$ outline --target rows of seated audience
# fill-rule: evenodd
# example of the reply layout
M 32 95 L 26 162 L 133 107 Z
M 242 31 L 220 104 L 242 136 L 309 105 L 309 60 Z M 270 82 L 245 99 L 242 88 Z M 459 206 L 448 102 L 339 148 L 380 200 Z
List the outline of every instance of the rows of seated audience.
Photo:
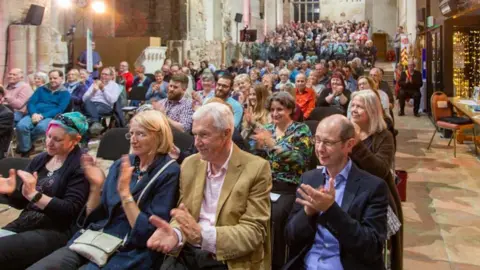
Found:
M 44 138 L 44 150 L 34 156 L 27 167 L 0 177 L 0 200 L 22 210 L 18 217 L 0 230 L 0 263 L 3 269 L 330 269 L 402 269 L 403 236 L 401 203 L 395 184 L 395 162 L 394 93 L 383 79 L 383 70 L 373 67 L 366 76 L 361 62 L 319 60 L 313 64 L 296 60 L 282 61 L 276 67 L 268 61 L 232 60 L 231 66 L 218 69 L 204 60 L 198 68 L 191 60 L 179 65 L 168 60 L 154 74 L 146 74 L 144 66 L 136 66 L 132 75 L 127 62 L 121 62 L 119 68 L 103 67 L 95 78 L 84 69 L 70 69 L 65 77 L 60 70 L 34 74 L 33 87 L 26 82 L 22 70 L 15 68 L 10 71 L 6 88 L 0 87 L 0 144 L 3 157 L 13 136 L 17 142 L 16 151 L 23 157 L 31 157 L 39 138 Z M 125 138 L 130 144 L 130 153 L 115 161 L 105 175 L 94 158 L 85 153 L 90 139 L 101 135 L 109 127 L 102 119 L 107 116 L 115 118 L 116 127 L 128 126 Z M 191 138 L 191 146 L 179 148 L 179 134 Z M 141 88 L 145 95 L 144 100 L 131 100 L 130 96 Z M 133 114 L 122 109 L 132 106 L 136 108 Z M 114 247 L 101 248 L 114 242 Z

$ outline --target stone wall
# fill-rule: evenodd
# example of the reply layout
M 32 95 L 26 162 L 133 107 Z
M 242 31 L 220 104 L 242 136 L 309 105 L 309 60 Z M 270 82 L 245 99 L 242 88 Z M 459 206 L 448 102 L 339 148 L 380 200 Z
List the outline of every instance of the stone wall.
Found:
M 375 4 L 373 6 L 373 17 L 371 21 L 372 33 L 381 32 L 387 33 L 391 38 L 395 35 L 397 24 L 397 18 L 398 14 L 397 5 L 397 0 L 375 0 Z M 416 9 L 409 12 L 416 13 Z
M 320 15 L 321 19 L 328 19 L 334 21 L 352 20 L 361 21 L 365 19 L 365 0 L 321 0 L 320 5 Z M 382 0 L 375 0 L 375 4 L 378 1 L 384 1 Z

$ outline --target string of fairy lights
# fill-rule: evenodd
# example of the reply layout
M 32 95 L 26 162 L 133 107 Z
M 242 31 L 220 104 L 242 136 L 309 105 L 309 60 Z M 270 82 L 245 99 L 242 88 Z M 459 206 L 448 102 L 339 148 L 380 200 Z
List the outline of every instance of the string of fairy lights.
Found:
M 456 96 L 465 97 L 471 97 L 475 86 L 480 86 L 480 30 L 468 30 L 466 31 L 455 31 L 453 37 L 453 51 L 454 69 L 453 80 L 456 91 Z

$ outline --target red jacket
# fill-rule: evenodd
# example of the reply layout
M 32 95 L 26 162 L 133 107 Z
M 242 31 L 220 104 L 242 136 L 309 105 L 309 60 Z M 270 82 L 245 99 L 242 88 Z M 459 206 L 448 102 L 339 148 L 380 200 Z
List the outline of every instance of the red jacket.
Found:
M 134 78 L 133 74 L 130 72 L 126 72 L 120 75 L 124 78 L 125 82 L 125 87 L 126 89 L 124 90 L 128 91 L 132 86 Z

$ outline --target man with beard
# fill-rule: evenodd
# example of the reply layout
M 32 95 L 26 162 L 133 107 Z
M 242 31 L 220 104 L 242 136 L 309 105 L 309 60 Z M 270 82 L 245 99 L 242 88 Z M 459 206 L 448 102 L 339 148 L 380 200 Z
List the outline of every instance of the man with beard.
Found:
M 152 104 L 155 109 L 163 112 L 167 115 L 170 125 L 175 128 L 183 132 L 191 132 L 193 119 L 192 121 L 193 109 L 192 100 L 184 97 L 186 91 L 188 86 L 188 77 L 183 74 L 172 75 L 170 82 L 168 86 L 167 98 L 159 101 Z
M 222 75 L 218 80 L 216 85 L 215 96 L 221 99 L 230 104 L 233 110 L 234 116 L 234 124 L 235 128 L 239 128 L 243 117 L 243 108 L 241 104 L 237 101 L 231 97 L 232 87 L 234 80 L 232 76 L 228 75 Z

